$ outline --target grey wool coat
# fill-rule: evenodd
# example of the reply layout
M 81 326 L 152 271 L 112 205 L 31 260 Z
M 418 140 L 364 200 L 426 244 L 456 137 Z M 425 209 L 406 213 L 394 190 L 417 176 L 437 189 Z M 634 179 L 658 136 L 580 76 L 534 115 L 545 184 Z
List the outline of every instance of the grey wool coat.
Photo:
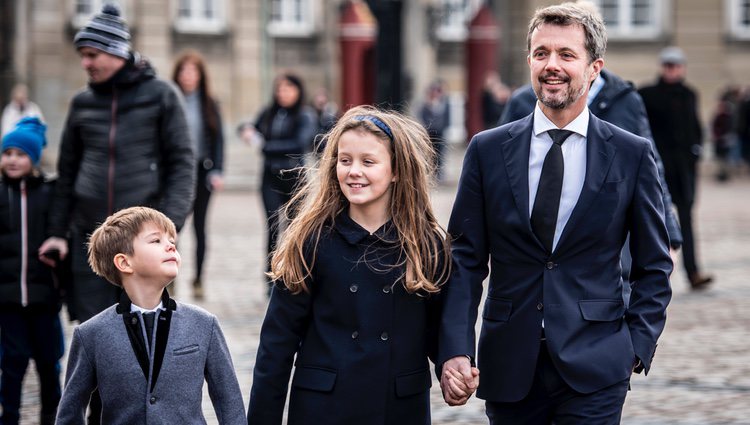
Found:
M 145 345 L 146 333 L 140 312 L 130 312 L 131 304 L 125 293 L 118 304 L 110 307 L 75 329 L 70 350 L 65 383 L 57 414 L 57 424 L 84 424 L 86 411 L 91 392 L 98 387 L 102 401 L 102 424 L 206 424 L 201 407 L 204 378 L 208 385 L 208 391 L 220 424 L 246 424 L 244 405 L 227 344 L 215 316 L 198 307 L 176 302 L 170 299 L 165 289 L 162 301 L 165 310 L 159 311 L 152 335 L 152 344 Z

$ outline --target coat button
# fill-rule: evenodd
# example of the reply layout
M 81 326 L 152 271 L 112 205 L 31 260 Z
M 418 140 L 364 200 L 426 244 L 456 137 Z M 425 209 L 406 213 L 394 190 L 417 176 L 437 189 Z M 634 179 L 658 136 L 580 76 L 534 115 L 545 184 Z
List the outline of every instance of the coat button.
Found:
M 358 331 L 354 331 L 351 335 L 352 340 L 353 339 L 357 339 L 359 334 L 358 335 Z
M 552 262 L 550 261 L 546 263 L 546 267 L 548 270 L 552 270 L 555 266 L 556 265 Z
M 352 284 L 349 289 L 351 291 L 349 292 L 356 293 L 358 290 L 358 285 L 356 284 Z
M 391 287 L 387 285 L 388 286 L 384 286 L 382 290 L 383 292 L 383 293 L 387 294 L 391 292 Z
M 389 336 L 387 332 L 383 332 L 380 337 L 381 340 L 383 341 L 387 341 L 389 338 Z
M 536 307 L 538 309 L 536 310 L 542 311 L 543 309 L 543 303 L 541 302 L 539 302 Z
M 155 396 L 152 396 L 149 401 L 152 405 L 156 403 L 157 399 Z

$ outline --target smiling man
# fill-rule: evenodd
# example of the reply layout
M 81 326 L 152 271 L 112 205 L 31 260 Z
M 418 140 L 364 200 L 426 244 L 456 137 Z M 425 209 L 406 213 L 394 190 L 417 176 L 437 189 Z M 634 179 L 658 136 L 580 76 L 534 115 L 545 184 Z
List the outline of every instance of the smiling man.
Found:
M 668 278 L 672 268 L 659 181 L 650 142 L 594 117 L 587 108 L 588 90 L 602 69 L 606 38 L 603 20 L 590 4 L 566 3 L 538 10 L 530 22 L 528 34 L 528 61 L 532 86 L 538 99 L 534 113 L 520 120 L 475 135 L 467 151 L 448 232 L 453 236 L 454 270 L 443 294 L 445 306 L 441 326 L 439 362 L 444 370 L 460 370 L 466 383 L 471 381 L 471 361 L 476 358 L 482 375 L 477 396 L 486 400 L 486 410 L 491 424 L 618 424 L 632 372 L 649 371 L 657 340 L 665 324 L 665 309 L 672 295 Z M 629 307 L 623 305 L 620 252 L 629 231 L 633 261 L 631 275 L 633 290 Z M 482 281 L 490 274 L 478 354 L 475 350 L 475 321 L 483 290 Z M 451 390 L 451 374 L 442 374 L 445 401 L 452 405 L 464 404 L 469 396 Z

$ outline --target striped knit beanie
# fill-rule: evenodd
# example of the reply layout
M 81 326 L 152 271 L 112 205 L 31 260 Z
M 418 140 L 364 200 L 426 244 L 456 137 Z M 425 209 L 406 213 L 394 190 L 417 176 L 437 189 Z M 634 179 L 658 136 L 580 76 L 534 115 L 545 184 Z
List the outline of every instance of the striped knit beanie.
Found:
M 131 47 L 129 30 L 126 22 L 121 18 L 119 9 L 114 4 L 105 4 L 102 9 L 101 13 L 96 15 L 75 35 L 74 42 L 76 49 L 84 47 L 91 47 L 97 49 L 114 56 L 120 57 L 124 59 L 129 59 Z

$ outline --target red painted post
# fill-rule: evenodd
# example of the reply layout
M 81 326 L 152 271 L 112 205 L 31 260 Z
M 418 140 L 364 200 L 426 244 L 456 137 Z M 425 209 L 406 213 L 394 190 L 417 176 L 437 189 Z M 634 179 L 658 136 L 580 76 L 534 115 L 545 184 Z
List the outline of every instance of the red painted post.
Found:
M 340 54 L 342 85 L 342 96 L 341 103 L 344 110 L 348 109 L 353 106 L 364 104 L 370 104 L 374 103 L 375 73 L 373 60 L 377 33 L 377 22 L 365 2 L 358 0 L 349 0 L 344 5 L 340 19 Z
M 467 89 L 466 112 L 466 128 L 469 139 L 483 129 L 481 103 L 482 92 L 484 81 L 489 72 L 496 72 L 497 68 L 496 57 L 498 44 L 500 40 L 500 29 L 489 6 L 485 3 L 480 9 L 470 23 L 469 28 L 469 34 L 466 44 L 466 85 Z

